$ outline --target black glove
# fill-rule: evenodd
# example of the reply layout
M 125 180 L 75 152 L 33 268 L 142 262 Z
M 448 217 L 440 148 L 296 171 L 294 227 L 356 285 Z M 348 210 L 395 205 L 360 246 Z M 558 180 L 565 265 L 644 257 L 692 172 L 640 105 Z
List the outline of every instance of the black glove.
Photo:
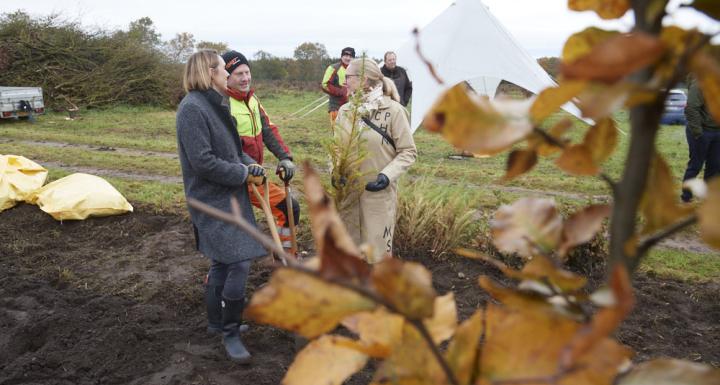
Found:
M 265 174 L 265 170 L 261 165 L 257 164 L 251 164 L 247 166 L 248 170 L 248 173 L 253 176 L 264 176 Z
M 284 182 L 289 182 L 293 178 L 296 167 L 294 163 L 287 157 L 279 162 L 276 173 L 279 175 Z
M 379 173 L 377 177 L 376 181 L 367 183 L 365 189 L 368 191 L 375 192 L 380 191 L 388 187 L 390 183 L 389 179 L 385 174 Z

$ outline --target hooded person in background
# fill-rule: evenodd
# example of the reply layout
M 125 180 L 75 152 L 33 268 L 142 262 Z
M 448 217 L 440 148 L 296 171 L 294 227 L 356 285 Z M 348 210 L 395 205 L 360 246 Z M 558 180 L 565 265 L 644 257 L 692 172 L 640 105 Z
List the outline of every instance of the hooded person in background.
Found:
M 348 208 L 341 210 L 340 214 L 352 238 L 358 245 L 364 243 L 369 246 L 365 256 L 369 263 L 376 263 L 387 257 L 392 256 L 392 246 L 396 215 L 398 180 L 416 160 L 417 152 L 410 128 L 408 111 L 398 102 L 399 98 L 395 84 L 388 78 L 384 77 L 379 67 L 373 60 L 366 58 L 353 59 L 347 69 L 346 75 L 349 93 L 362 92 L 361 105 L 357 107 L 352 103 L 347 103 L 340 108 L 336 124 L 335 135 L 343 142 L 348 142 L 354 126 L 360 129 L 360 142 L 366 151 L 358 170 L 362 176 L 361 185 L 364 189 Z M 353 122 L 354 108 L 357 108 L 360 116 Z M 349 179 L 345 176 L 338 176 L 338 180 Z
M 348 101 L 348 91 L 346 83 L 345 72 L 350 62 L 355 56 L 355 50 L 351 47 L 346 47 L 341 50 L 340 62 L 331 65 L 326 68 L 321 84 L 321 88 L 325 93 L 329 95 L 329 100 L 328 109 L 332 126 L 336 120 L 339 108 Z
M 231 212 L 231 197 L 236 199 L 245 220 L 254 225 L 255 220 L 249 198 L 247 183 L 264 176 L 264 169 L 245 153 L 228 108 L 228 101 L 225 95 L 228 75 L 223 58 L 214 50 L 200 50 L 192 55 L 185 66 L 183 83 L 186 95 L 178 106 L 176 124 L 179 159 L 181 165 L 185 195 L 225 212 Z M 266 255 L 267 251 L 247 233 L 232 225 L 189 207 L 197 247 L 211 262 L 206 284 L 206 301 L 208 316 L 208 333 L 222 333 L 224 347 L 231 360 L 242 363 L 248 363 L 251 356 L 240 339 L 241 319 L 245 303 L 245 287 L 251 263 L 254 259 Z
M 284 143 L 277 126 L 273 124 L 251 86 L 252 77 L 248 61 L 244 55 L 236 51 L 231 50 L 221 55 L 225 61 L 225 68 L 230 74 L 227 81 L 229 98 L 230 112 L 237 125 L 237 133 L 242 140 L 243 150 L 247 155 L 256 160 L 258 164 L 263 165 L 263 156 L 265 145 L 279 161 L 276 171 L 286 183 L 293 178 L 296 167 L 292 161 L 292 157 L 288 146 Z M 291 234 L 288 217 L 288 208 L 286 204 L 286 194 L 284 188 L 272 183 L 268 183 L 270 204 L 272 212 L 279 230 L 281 240 L 285 249 L 291 249 Z M 300 212 L 299 202 L 292 197 L 293 213 L 296 224 L 299 220 Z M 262 207 L 254 194 L 250 194 L 250 201 L 256 207 Z M 264 186 L 256 186 L 262 196 Z
M 687 122 L 686 135 L 689 151 L 689 161 L 683 179 L 685 181 L 697 177 L 704 166 L 704 180 L 706 181 L 720 174 L 720 124 L 714 120 L 709 111 L 701 90 L 695 77 L 691 75 L 688 79 L 688 98 L 685 113 Z M 681 199 L 685 202 L 690 202 L 693 194 L 687 189 L 683 189 Z
M 407 106 L 412 96 L 412 83 L 409 78 L 406 71 L 403 67 L 397 66 L 397 57 L 395 53 L 391 51 L 387 51 L 384 56 L 384 64 L 381 70 L 383 75 L 393 80 L 393 81 L 396 86 L 400 98 L 399 102 L 404 106 Z

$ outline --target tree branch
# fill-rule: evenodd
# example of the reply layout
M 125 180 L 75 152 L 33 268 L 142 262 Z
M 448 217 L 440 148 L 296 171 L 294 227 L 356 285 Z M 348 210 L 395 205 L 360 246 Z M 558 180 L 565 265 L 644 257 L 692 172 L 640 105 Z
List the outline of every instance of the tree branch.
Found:
M 450 384 L 459 385 L 458 381 L 447 362 L 435 344 L 428 330 L 422 321 L 408 319 L 397 307 L 368 288 L 346 281 L 335 279 L 329 279 L 320 275 L 318 271 L 310 269 L 298 263 L 271 239 L 242 217 L 237 202 L 230 203 L 234 214 L 227 213 L 192 198 L 187 198 L 188 205 L 193 208 L 215 218 L 236 226 L 247 233 L 271 251 L 287 261 L 287 268 L 299 272 L 352 291 L 388 309 L 388 311 L 400 315 L 415 327 L 425 341 L 444 372 Z

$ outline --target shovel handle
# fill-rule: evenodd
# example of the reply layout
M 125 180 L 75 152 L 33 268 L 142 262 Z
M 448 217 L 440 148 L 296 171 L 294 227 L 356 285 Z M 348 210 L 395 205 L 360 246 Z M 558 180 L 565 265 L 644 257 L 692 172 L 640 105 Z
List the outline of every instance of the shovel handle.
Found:
M 274 242 L 282 249 L 282 243 L 279 236 L 270 207 L 269 200 L 269 193 L 268 182 L 265 178 L 264 185 L 264 193 L 265 197 L 262 196 L 258 190 L 256 184 L 250 184 L 252 190 L 258 200 L 259 201 L 263 211 Z M 287 267 L 287 261 L 280 255 L 283 264 Z

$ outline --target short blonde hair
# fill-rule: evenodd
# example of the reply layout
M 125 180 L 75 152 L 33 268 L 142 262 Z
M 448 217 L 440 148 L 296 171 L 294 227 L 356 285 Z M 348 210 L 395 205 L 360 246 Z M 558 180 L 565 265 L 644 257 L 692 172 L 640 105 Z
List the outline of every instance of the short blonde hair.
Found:
M 399 93 L 393 81 L 383 75 L 378 64 L 373 60 L 365 57 L 353 59 L 346 69 L 346 76 L 349 75 L 358 76 L 362 73 L 367 80 L 366 84 L 372 88 L 378 84 L 382 83 L 383 87 L 383 94 L 398 102 L 400 101 Z
M 208 69 L 213 68 L 217 68 L 220 63 L 218 51 L 214 50 L 208 49 L 202 49 L 190 56 L 185 66 L 183 80 L 184 91 L 189 92 L 193 90 L 199 90 L 204 91 L 210 89 L 212 86 L 212 80 Z

